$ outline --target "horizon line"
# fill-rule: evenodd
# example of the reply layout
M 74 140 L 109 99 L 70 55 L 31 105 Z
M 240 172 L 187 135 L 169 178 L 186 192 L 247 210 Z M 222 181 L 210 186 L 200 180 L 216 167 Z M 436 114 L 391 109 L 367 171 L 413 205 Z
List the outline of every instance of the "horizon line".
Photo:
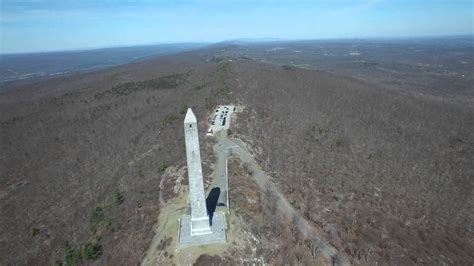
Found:
M 346 40 L 400 40 L 407 39 L 444 38 L 467 37 L 474 38 L 474 33 L 469 34 L 437 35 L 424 35 L 402 36 L 398 36 L 360 37 L 337 37 L 315 38 L 281 38 L 271 37 L 249 38 L 243 37 L 241 38 L 225 39 L 217 41 L 201 41 L 203 40 L 176 42 L 156 42 L 136 44 L 128 44 L 107 46 L 87 47 L 82 47 L 67 49 L 38 50 L 32 51 L 20 52 L 4 53 L 0 52 L 0 56 L 22 55 L 70 52 L 84 52 L 89 51 L 111 49 L 128 48 L 146 46 L 175 45 L 191 45 L 193 44 L 198 45 L 200 44 L 204 46 L 230 42 L 256 43 L 281 42 L 315 41 Z

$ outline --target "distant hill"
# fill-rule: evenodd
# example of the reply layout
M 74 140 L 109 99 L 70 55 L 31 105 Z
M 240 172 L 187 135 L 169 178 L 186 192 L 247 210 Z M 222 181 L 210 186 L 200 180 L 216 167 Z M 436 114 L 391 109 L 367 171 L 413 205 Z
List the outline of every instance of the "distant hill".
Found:
M 201 47 L 207 45 L 202 43 L 179 43 L 175 44 L 161 44 L 141 46 L 121 47 L 86 50 L 68 51 L 37 53 L 17 54 L 12 54 L 0 55 L 0 83 L 18 80 L 30 80 L 30 82 L 40 79 L 48 78 L 63 74 L 81 71 L 90 71 L 112 67 L 141 60 L 152 57 L 180 52 Z M 8 87 L 4 83 L 2 87 Z

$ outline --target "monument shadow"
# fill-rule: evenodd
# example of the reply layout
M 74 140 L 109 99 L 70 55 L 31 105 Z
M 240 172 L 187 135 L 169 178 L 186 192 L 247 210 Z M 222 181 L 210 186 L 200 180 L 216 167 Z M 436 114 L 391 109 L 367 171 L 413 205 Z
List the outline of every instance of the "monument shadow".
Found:
M 216 209 L 218 201 L 220 195 L 220 191 L 221 191 L 219 187 L 215 187 L 213 188 L 212 188 L 207 198 L 206 199 L 206 204 L 207 210 L 209 217 L 210 223 L 212 226 L 212 221 L 213 215 Z

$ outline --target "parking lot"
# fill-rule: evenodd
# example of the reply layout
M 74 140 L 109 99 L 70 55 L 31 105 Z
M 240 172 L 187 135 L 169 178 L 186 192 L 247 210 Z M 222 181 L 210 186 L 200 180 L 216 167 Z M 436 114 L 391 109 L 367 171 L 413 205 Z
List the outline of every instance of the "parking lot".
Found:
M 214 135 L 214 133 L 219 131 L 228 129 L 230 124 L 231 115 L 235 110 L 235 106 L 231 105 L 222 105 L 217 107 L 211 115 L 210 118 L 210 125 L 208 130 L 207 135 Z

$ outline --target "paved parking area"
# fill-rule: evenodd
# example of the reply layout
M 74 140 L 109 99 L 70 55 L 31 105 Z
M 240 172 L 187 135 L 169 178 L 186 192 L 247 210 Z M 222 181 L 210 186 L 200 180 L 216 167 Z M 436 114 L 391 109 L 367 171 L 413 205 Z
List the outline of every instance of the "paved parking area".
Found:
M 217 132 L 223 130 L 227 130 L 229 127 L 231 118 L 231 114 L 235 111 L 235 106 L 233 105 L 222 105 L 217 107 L 211 115 L 210 118 L 210 125 L 207 134 L 209 135 L 213 135 Z

